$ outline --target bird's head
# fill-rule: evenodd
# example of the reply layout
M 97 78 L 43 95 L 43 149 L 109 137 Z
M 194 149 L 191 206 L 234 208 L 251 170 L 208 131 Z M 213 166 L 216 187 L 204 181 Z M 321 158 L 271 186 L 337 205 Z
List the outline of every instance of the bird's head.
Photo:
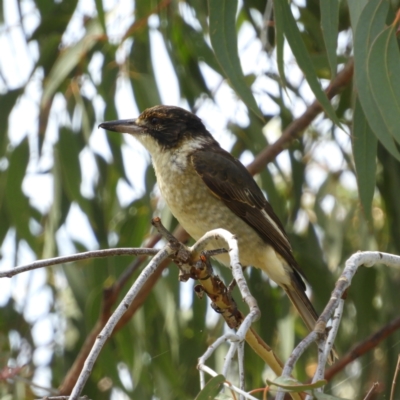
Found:
M 104 122 L 99 125 L 101 128 L 112 131 L 131 134 L 143 144 L 149 151 L 152 155 L 156 152 L 169 150 L 179 148 L 185 143 L 195 142 L 196 143 L 205 143 L 208 141 L 214 141 L 211 135 L 206 129 L 199 117 L 179 107 L 158 105 L 147 109 L 141 113 L 139 117 L 135 119 L 129 119 Z

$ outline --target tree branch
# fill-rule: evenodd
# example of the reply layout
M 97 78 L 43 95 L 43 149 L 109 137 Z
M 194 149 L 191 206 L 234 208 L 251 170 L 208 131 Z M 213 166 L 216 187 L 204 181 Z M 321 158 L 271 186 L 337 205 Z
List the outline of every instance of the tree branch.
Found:
M 117 308 L 108 320 L 101 332 L 97 337 L 95 342 L 88 356 L 85 361 L 84 366 L 72 391 L 70 397 L 71 400 L 77 400 L 90 375 L 96 360 L 107 339 L 111 336 L 116 325 L 120 318 L 126 311 L 150 276 L 157 270 L 157 266 L 175 250 L 168 245 L 158 251 L 156 256 L 151 261 L 148 265 L 141 273 L 123 299 Z
M 386 339 L 390 335 L 400 328 L 400 317 L 394 319 L 389 323 L 377 331 L 361 342 L 360 342 L 350 349 L 349 352 L 342 357 L 332 366 L 325 372 L 325 379 L 329 381 L 338 373 L 342 371 L 346 366 L 369 351 L 377 347 L 379 343 Z
M 155 255 L 158 251 L 154 249 L 144 248 L 114 248 L 110 249 L 107 249 L 83 252 L 72 255 L 56 257 L 44 260 L 40 260 L 24 265 L 0 272 L 0 278 L 6 277 L 10 278 L 18 274 L 28 271 L 45 267 L 93 258 L 99 258 L 122 255 L 126 256 L 139 255 Z
M 111 315 L 113 306 L 114 306 L 123 288 L 133 274 L 140 266 L 146 257 L 141 256 L 132 263 L 121 275 L 112 287 L 103 290 L 103 299 L 98 319 L 91 331 L 88 335 L 73 364 L 67 373 L 59 388 L 60 394 L 64 395 L 71 393 L 81 370 L 88 355 L 98 335 Z M 161 275 L 163 270 L 168 266 L 171 260 L 164 260 L 157 268 L 144 285 L 133 302 L 114 328 L 113 334 L 122 328 L 131 318 L 138 308 L 142 305 Z M 179 226 L 173 233 L 176 238 L 182 242 L 186 241 L 188 237 L 187 233 Z M 155 234 L 147 241 L 146 245 L 152 247 L 161 239 L 161 234 Z
M 283 370 L 282 377 L 289 377 L 297 361 L 306 348 L 314 341 L 325 341 L 324 345 L 325 349 L 322 357 L 318 357 L 318 361 L 317 374 L 323 376 L 326 362 L 326 357 L 328 353 L 332 348 L 333 343 L 328 341 L 324 338 L 326 335 L 326 327 L 327 323 L 345 296 L 345 292 L 351 284 L 352 279 L 360 266 L 371 267 L 377 264 L 383 264 L 395 268 L 400 268 L 400 256 L 393 255 L 388 253 L 368 251 L 353 254 L 346 262 L 344 270 L 336 283 L 330 299 L 324 310 L 318 319 L 313 331 L 309 334 L 296 346 L 286 363 Z M 275 400 L 282 400 L 284 395 L 282 391 L 279 391 Z M 337 315 L 334 323 L 339 324 L 341 315 Z M 331 338 L 332 342 L 335 339 Z

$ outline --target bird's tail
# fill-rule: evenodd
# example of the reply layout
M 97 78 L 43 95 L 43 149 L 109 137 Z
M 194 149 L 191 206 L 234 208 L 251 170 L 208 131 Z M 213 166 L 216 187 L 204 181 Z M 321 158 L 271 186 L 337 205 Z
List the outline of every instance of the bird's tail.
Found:
M 293 286 L 284 286 L 284 289 L 292 303 L 295 307 L 299 313 L 304 322 L 311 332 L 314 328 L 319 316 L 302 288 L 298 287 L 299 285 L 294 284 Z M 328 363 L 331 365 L 338 356 L 336 350 L 333 348 L 328 359 Z

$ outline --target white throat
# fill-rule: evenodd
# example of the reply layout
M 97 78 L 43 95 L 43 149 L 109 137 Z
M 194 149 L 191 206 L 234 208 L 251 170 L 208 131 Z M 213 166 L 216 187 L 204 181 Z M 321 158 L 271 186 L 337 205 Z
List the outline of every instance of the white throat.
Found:
M 152 158 L 153 165 L 156 171 L 158 177 L 160 173 L 164 174 L 169 172 L 167 171 L 175 172 L 178 170 L 183 170 L 187 167 L 188 157 L 192 152 L 203 147 L 207 142 L 207 138 L 201 137 L 185 139 L 177 148 L 163 148 L 152 136 L 144 134 L 145 135 L 140 135 L 134 136 L 149 152 Z

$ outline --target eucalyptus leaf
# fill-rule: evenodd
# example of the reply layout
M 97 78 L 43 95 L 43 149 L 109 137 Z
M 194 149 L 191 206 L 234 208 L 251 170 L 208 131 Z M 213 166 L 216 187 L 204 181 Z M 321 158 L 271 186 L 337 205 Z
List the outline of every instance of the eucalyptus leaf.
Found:
M 222 385 L 226 378 L 222 375 L 217 375 L 209 380 L 205 386 L 201 391 L 196 397 L 195 400 L 205 400 L 214 399 L 217 395 L 221 389 Z
M 369 219 L 371 219 L 371 209 L 376 181 L 376 166 L 377 144 L 377 140 L 370 127 L 364 114 L 358 98 L 357 97 L 355 105 L 353 121 L 353 137 L 352 139 L 354 159 L 357 176 L 358 189 L 361 202 L 365 215 Z
M 367 58 L 367 71 L 369 84 L 376 103 L 388 129 L 390 133 L 397 143 L 400 143 L 400 126 L 399 122 L 400 108 L 400 55 L 396 36 L 397 24 L 393 24 L 381 32 L 373 42 Z
M 272 381 L 267 379 L 268 385 L 272 386 L 276 386 L 289 392 L 303 392 L 306 390 L 321 388 L 327 384 L 327 380 L 320 380 L 314 383 L 304 384 L 291 377 L 278 377 Z
M 336 49 L 337 47 L 338 25 L 339 21 L 339 0 L 320 0 L 321 14 L 321 26 L 326 47 L 327 53 L 328 58 L 331 69 L 331 76 L 333 77 L 336 75 L 337 63 Z
M 377 37 L 385 28 L 386 19 L 389 8 L 389 3 L 383 0 L 370 0 L 360 15 L 354 39 L 355 85 L 359 95 L 358 97 L 369 125 L 378 139 L 383 145 L 396 159 L 400 160 L 400 155 L 390 131 L 382 115 L 374 97 L 368 76 L 368 58 L 372 44 Z M 383 63 L 383 58 L 379 61 Z
M 223 0 L 217 1 L 209 0 L 210 26 L 210 37 L 215 56 L 231 85 L 247 106 L 252 111 L 259 117 L 264 119 L 250 89 L 247 85 L 242 71 L 238 54 L 237 43 L 237 37 L 235 21 L 237 6 L 237 0 Z
M 276 15 L 281 19 L 285 36 L 297 61 L 300 68 L 303 72 L 306 79 L 310 87 L 317 99 L 321 104 L 327 114 L 336 124 L 340 126 L 340 122 L 337 117 L 333 107 L 322 89 L 317 77 L 308 51 L 303 41 L 298 27 L 291 11 L 289 3 L 285 0 L 278 0 L 274 2 Z

